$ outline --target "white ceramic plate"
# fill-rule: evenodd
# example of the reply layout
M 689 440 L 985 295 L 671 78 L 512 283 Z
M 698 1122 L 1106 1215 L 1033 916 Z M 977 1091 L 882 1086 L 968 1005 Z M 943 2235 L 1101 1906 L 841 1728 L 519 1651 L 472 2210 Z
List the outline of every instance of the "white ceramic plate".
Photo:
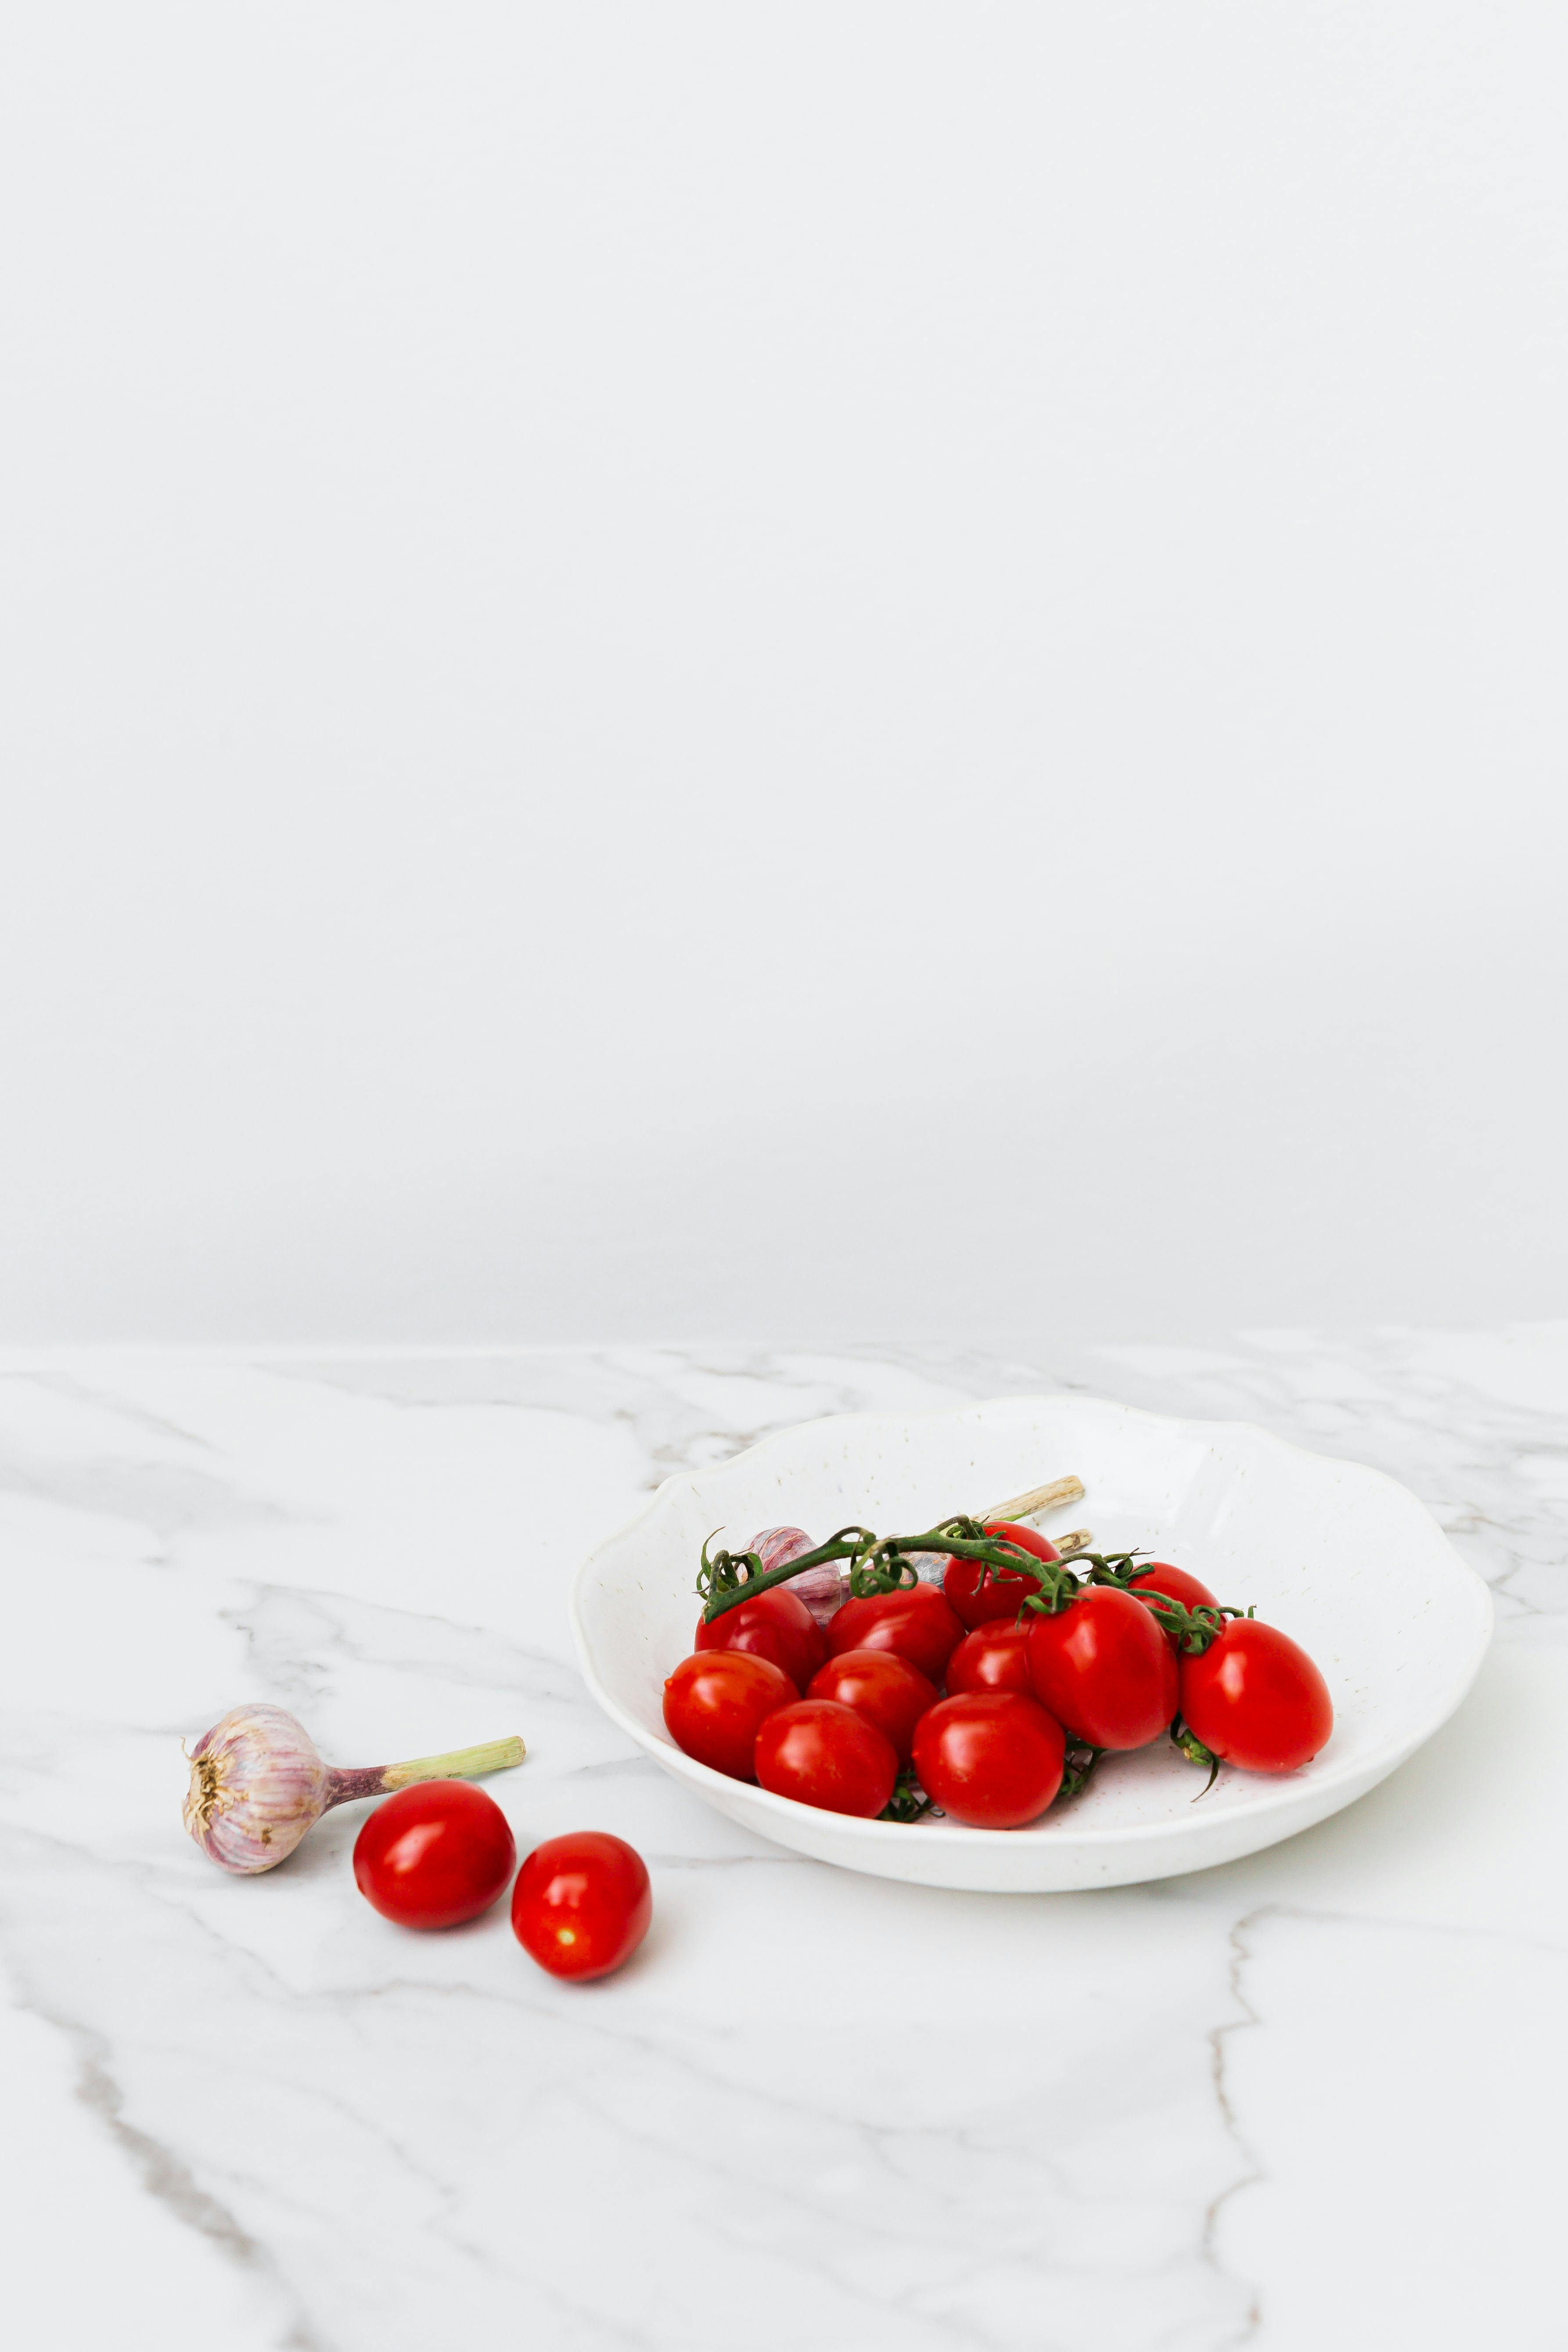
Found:
M 1014 1398 L 926 1416 L 840 1416 L 798 1425 L 719 1467 L 667 1480 L 636 1520 L 601 1544 L 578 1570 L 572 1592 L 572 1625 L 587 1685 L 607 1714 L 664 1768 L 726 1815 L 775 1843 L 846 1867 L 927 1885 L 1007 1892 L 1079 1889 L 1141 1882 L 1223 1863 L 1278 1842 L 1348 1805 L 1391 1772 L 1449 1717 L 1471 1684 L 1492 1633 L 1491 1597 L 1414 1496 L 1380 1472 L 1306 1452 L 1247 1424 L 1173 1420 L 1076 1396 Z M 1289 1776 L 1258 1776 L 1226 1768 L 1207 1797 L 1193 1802 L 1202 1779 L 1164 1740 L 1137 1754 L 1106 1758 L 1087 1791 L 1026 1829 L 997 1833 L 936 1820 L 906 1826 L 828 1814 L 732 1780 L 688 1758 L 670 1742 L 660 1715 L 663 1679 L 690 1649 L 700 1608 L 694 1583 L 701 1542 L 716 1529 L 734 1547 L 768 1524 L 796 1523 L 819 1541 L 846 1522 L 910 1533 L 1074 1471 L 1085 1481 L 1086 1499 L 1042 1523 L 1046 1533 L 1087 1524 L 1102 1550 L 1140 1546 L 1201 1576 L 1225 1602 L 1248 1606 L 1302 1643 L 1324 1671 L 1335 1703 L 1335 1732 L 1318 1759 Z

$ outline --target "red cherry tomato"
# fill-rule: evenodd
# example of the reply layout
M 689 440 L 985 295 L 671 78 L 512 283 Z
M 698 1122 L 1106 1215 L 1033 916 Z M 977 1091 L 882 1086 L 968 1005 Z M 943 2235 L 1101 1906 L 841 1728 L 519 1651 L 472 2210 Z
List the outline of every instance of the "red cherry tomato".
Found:
M 813 1678 L 806 1696 L 836 1701 L 852 1707 L 885 1734 L 901 1763 L 909 1763 L 916 1723 L 938 1701 L 937 1688 L 909 1659 L 889 1650 L 863 1649 L 828 1659 Z
M 610 1833 L 585 1832 L 554 1837 L 533 1848 L 519 1872 L 511 1900 L 511 1924 L 519 1941 L 540 1966 L 557 1977 L 581 1980 L 602 1977 L 625 1964 L 645 1937 L 653 1915 L 649 1877 L 641 1857 L 630 1845 Z
M 1017 1693 L 992 1691 L 947 1697 L 922 1717 L 914 1736 L 914 1772 L 926 1793 L 952 1818 L 967 1825 L 997 1830 L 1015 1828 L 1037 1819 L 1057 1795 L 1063 1776 L 1065 1740 L 1060 1724 L 1033 1699 Z
M 693 1644 L 695 1651 L 732 1650 L 762 1656 L 780 1668 L 801 1692 L 827 1654 L 824 1633 L 798 1597 L 783 1586 L 755 1595 L 708 1622 L 700 1621 Z
M 909 1659 L 931 1683 L 940 1685 L 949 1658 L 963 1635 L 963 1626 L 938 1588 L 922 1583 L 882 1595 L 847 1601 L 829 1622 L 827 1641 L 830 1655 L 863 1648 L 890 1650 Z
M 1183 1718 L 1202 1743 L 1223 1760 L 1257 1771 L 1289 1771 L 1310 1761 L 1328 1741 L 1333 1727 L 1332 1703 L 1323 1675 L 1305 1651 L 1278 1629 L 1249 1619 L 1229 1620 L 1223 1633 L 1201 1655 L 1183 1657 L 1180 1669 L 1180 1703 Z
M 447 1928 L 480 1915 L 501 1895 L 516 1863 L 513 1833 L 500 1806 L 483 1790 L 458 1780 L 416 1783 L 388 1797 L 365 1820 L 356 1838 L 352 1863 L 356 1885 L 378 1913 L 399 1925 L 426 1929 Z
M 770 1715 L 756 1736 L 755 1777 L 765 1790 L 821 1809 L 868 1818 L 879 1814 L 889 1801 L 898 1777 L 898 1757 L 889 1738 L 856 1709 L 833 1700 L 807 1697 Z
M 943 1593 L 966 1629 L 973 1630 L 989 1620 L 1016 1616 L 1025 1597 L 1040 1590 L 1040 1579 L 1026 1572 L 993 1571 L 987 1564 L 953 1557 L 943 1576 Z M 988 1523 L 986 1534 L 1003 1538 L 1043 1560 L 1056 1560 L 1059 1556 L 1055 1546 L 1034 1530 L 1013 1522 Z
M 1057 1615 L 1037 1615 L 1028 1638 L 1029 1673 L 1037 1698 L 1073 1734 L 1097 1749 L 1131 1749 L 1148 1743 L 1169 1726 L 1177 1709 L 1178 1683 L 1175 1655 L 1150 1610 L 1128 1593 L 1108 1587 L 1089 1587 Z
M 1189 1610 L 1217 1607 L 1216 1597 L 1194 1575 L 1167 1563 L 1154 1562 L 1131 1579 L 1129 1590 L 1141 1596 L 1145 1593 L 1160 1595 L 1178 1602 Z M 1164 1627 L 1173 1648 L 1179 1648 L 1178 1637 L 1173 1630 Z
M 729 1776 L 746 1780 L 752 1780 L 755 1736 L 766 1716 L 798 1696 L 797 1689 L 782 1669 L 763 1656 L 736 1649 L 699 1652 L 682 1661 L 664 1685 L 663 1720 L 676 1744 L 688 1755 Z
M 1008 1618 L 989 1621 L 970 1633 L 953 1653 L 946 1669 L 946 1685 L 949 1696 L 989 1690 L 1033 1695 L 1027 1663 L 1027 1644 L 1031 1626 Z

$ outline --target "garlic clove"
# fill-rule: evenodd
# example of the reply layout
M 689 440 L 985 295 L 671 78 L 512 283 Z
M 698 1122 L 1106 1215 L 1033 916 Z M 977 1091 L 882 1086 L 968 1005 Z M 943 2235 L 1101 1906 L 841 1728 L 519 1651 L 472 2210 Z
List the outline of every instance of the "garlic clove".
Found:
M 845 1600 L 845 1582 L 837 1563 L 828 1562 L 803 1572 L 782 1588 L 795 1593 L 805 1604 L 819 1626 L 826 1626 Z M 812 1538 L 797 1527 L 783 1526 L 763 1529 L 742 1549 L 759 1555 L 763 1574 L 816 1548 Z

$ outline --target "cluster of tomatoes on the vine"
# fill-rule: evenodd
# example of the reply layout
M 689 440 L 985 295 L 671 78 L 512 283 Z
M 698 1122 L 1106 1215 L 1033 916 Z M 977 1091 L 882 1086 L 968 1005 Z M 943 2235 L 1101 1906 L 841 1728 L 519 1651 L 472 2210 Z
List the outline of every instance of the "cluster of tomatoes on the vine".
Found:
M 1126 1554 L 1063 1556 L 1032 1528 L 1012 1522 L 953 1520 L 927 1536 L 880 1543 L 857 1529 L 814 1549 L 799 1529 L 768 1529 L 742 1553 L 703 1561 L 707 1606 L 689 1654 L 665 1683 L 664 1722 L 678 1746 L 704 1765 L 810 1806 L 862 1817 L 913 1821 L 930 1807 L 973 1827 L 1005 1831 L 1036 1821 L 1059 1794 L 1076 1794 L 1102 1754 L 1138 1748 L 1166 1734 L 1212 1777 L 1222 1761 L 1261 1771 L 1290 1771 L 1315 1757 L 1333 1727 L 1329 1691 L 1314 1662 L 1283 1633 L 1226 1608 L 1187 1570 Z M 824 1557 L 881 1561 L 889 1589 L 837 1597 L 837 1577 L 817 1565 Z M 927 1544 L 952 1553 L 942 1583 L 906 1580 L 909 1555 Z M 811 1605 L 789 1586 L 797 1572 Z

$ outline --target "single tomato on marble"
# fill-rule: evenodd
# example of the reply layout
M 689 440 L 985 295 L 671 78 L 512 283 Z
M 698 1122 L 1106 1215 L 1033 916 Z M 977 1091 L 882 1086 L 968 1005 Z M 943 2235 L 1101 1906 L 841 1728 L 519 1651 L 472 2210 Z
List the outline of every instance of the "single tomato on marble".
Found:
M 651 1886 L 646 1866 L 635 1848 L 609 1832 L 580 1832 L 547 1839 L 530 1853 L 517 1876 L 510 1906 L 511 1925 L 521 1945 L 543 1969 L 559 1978 L 581 1981 L 601 1978 L 622 1967 L 642 1943 L 652 1919 Z
M 504 1812 L 486 1792 L 464 1781 L 441 1780 L 410 1785 L 378 1804 L 362 1826 L 353 1851 L 354 1883 L 375 1909 L 396 1925 L 423 1929 L 445 1929 L 475 1917 L 491 1906 L 504 1890 L 516 1863 L 515 1840 Z

